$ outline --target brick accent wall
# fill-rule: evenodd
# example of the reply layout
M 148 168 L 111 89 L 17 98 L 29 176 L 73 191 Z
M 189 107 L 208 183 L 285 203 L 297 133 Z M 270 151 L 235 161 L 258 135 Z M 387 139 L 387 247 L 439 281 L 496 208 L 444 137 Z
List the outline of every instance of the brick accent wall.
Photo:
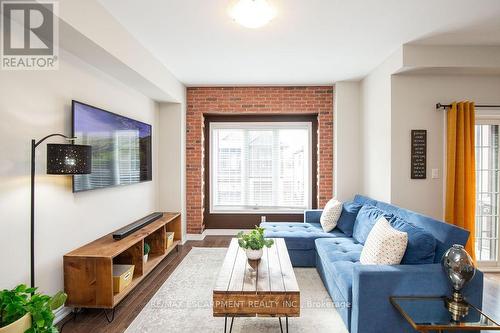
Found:
M 318 206 L 322 207 L 331 198 L 333 191 L 333 86 L 328 86 L 300 87 L 193 87 L 187 89 L 186 144 L 186 174 L 187 229 L 187 233 L 201 233 L 204 229 L 203 219 L 204 207 L 203 201 L 204 185 L 204 114 L 259 114 L 263 115 L 278 114 L 318 114 L 318 171 L 317 175 L 318 193 Z

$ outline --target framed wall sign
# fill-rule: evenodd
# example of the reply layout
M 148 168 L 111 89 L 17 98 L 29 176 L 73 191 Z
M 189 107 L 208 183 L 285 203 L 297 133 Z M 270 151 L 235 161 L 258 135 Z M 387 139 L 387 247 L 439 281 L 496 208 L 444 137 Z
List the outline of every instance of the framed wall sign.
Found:
M 427 130 L 411 130 L 411 179 L 426 179 L 426 166 L 427 144 Z

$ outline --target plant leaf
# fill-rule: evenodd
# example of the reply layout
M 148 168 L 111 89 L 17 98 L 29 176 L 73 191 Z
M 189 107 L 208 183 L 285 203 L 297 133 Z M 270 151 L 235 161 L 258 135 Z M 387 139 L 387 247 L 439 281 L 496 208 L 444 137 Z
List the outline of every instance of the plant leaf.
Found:
M 60 291 L 54 295 L 51 299 L 50 302 L 50 306 L 51 310 L 55 310 L 63 306 L 67 299 L 67 294 L 62 291 Z

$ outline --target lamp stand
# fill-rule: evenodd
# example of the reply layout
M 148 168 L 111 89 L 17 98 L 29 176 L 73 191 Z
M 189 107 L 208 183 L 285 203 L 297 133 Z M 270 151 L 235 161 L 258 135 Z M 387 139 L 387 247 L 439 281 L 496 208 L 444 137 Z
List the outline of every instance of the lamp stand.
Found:
M 35 287 L 35 182 L 36 160 L 36 148 L 43 142 L 47 139 L 54 136 L 59 136 L 64 138 L 68 140 L 73 140 L 76 138 L 66 136 L 62 134 L 50 134 L 37 142 L 34 138 L 31 141 L 31 203 L 30 226 L 30 270 L 31 274 L 30 279 L 30 285 L 32 288 Z
M 35 227 L 35 219 L 34 215 L 35 201 L 34 189 L 35 185 L 35 154 L 37 145 L 34 139 L 31 142 L 31 204 L 30 227 L 30 268 L 31 274 L 30 285 L 32 288 L 35 287 L 35 267 L 34 269 L 35 261 L 34 237 Z

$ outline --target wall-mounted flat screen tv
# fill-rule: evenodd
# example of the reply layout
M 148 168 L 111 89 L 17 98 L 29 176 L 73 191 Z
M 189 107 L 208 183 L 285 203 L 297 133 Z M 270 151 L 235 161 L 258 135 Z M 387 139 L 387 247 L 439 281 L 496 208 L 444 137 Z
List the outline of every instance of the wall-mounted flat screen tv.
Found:
M 152 180 L 152 129 L 151 125 L 94 107 L 77 101 L 72 101 L 72 135 L 76 137 L 75 144 L 92 145 L 92 174 L 73 176 L 73 191 L 77 192 L 115 186 L 126 185 Z

